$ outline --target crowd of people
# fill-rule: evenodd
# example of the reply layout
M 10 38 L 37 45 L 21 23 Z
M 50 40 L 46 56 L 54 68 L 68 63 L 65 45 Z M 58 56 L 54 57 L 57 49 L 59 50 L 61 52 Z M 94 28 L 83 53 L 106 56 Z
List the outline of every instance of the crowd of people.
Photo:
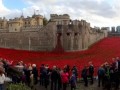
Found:
M 13 63 L 9 61 L 4 59 L 0 59 L 0 90 L 3 90 L 4 80 L 5 82 L 5 76 L 12 78 L 12 83 L 23 83 L 27 85 L 33 90 L 35 89 L 35 85 L 38 84 L 41 86 L 44 86 L 46 90 L 50 90 L 48 88 L 49 85 L 50 89 L 51 90 L 67 90 L 67 87 L 70 86 L 71 88 L 71 90 L 76 90 L 78 81 L 78 78 L 82 78 L 85 87 L 88 87 L 88 81 L 90 81 L 90 84 L 94 84 L 94 78 L 95 68 L 91 61 L 87 67 L 86 64 L 80 73 L 78 69 L 75 65 L 72 67 L 68 65 L 66 65 L 62 68 L 56 66 L 54 65 L 51 69 L 48 64 L 43 64 L 39 67 L 36 66 L 36 64 L 31 64 L 27 65 L 22 61 L 19 62 L 15 65 L 11 64 Z M 115 90 L 119 90 L 120 76 L 120 61 L 119 57 L 111 59 L 114 61 L 111 63 L 106 62 L 102 65 L 101 65 L 97 71 L 97 76 L 96 76 L 98 83 L 98 87 L 101 87 L 102 84 L 102 87 L 109 90 L 110 90 L 112 86 L 113 88 L 114 86 Z M 11 68 L 19 72 L 19 74 L 14 74 L 16 73 L 10 74 L 8 73 L 10 69 L 8 68 Z M 80 76 L 82 77 L 79 77 Z

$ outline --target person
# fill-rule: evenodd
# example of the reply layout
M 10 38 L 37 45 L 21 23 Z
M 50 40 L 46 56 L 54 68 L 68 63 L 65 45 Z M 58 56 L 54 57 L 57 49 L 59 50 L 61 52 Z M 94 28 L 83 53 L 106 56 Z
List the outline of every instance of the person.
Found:
M 108 62 L 106 62 L 104 66 L 105 71 L 104 82 L 104 88 L 108 89 L 109 90 L 110 90 L 111 86 L 110 77 L 110 66 Z
M 38 70 L 36 66 L 36 64 L 34 64 L 32 65 L 33 69 L 32 71 L 34 79 L 34 84 L 36 85 L 38 82 Z
M 61 73 L 61 76 L 63 88 L 63 90 L 66 90 L 67 89 L 67 85 L 69 81 L 68 77 L 69 75 L 64 68 L 62 75 Z
M 76 78 L 74 73 L 73 73 L 70 79 L 71 90 L 75 89 L 74 90 L 76 89 Z
M 24 72 L 22 72 L 22 74 L 21 78 L 20 78 L 22 83 L 26 83 L 26 77 Z
M 32 71 L 28 69 L 30 68 L 24 68 L 24 72 L 26 80 L 26 83 L 29 87 L 30 85 L 30 71 Z
M 114 74 L 115 86 L 115 90 L 119 90 L 120 80 L 119 81 L 120 76 L 119 75 L 119 71 L 116 69 L 115 68 Z
M 58 85 L 58 90 L 61 90 L 62 86 L 62 82 L 61 77 L 62 71 L 59 67 L 57 71 L 58 75 L 58 83 L 57 81 Z
M 30 71 L 30 86 L 32 90 L 34 87 L 34 73 L 33 75 L 32 71 Z
M 76 82 L 77 81 L 78 73 L 77 67 L 74 65 L 72 69 L 72 73 L 74 73 L 76 78 Z
M 116 59 L 114 58 L 112 58 L 112 62 L 111 65 L 114 70 L 116 69 Z
M 91 62 L 88 70 L 89 70 L 89 77 L 91 80 L 91 84 L 93 84 L 94 72 L 94 67 L 92 63 Z
M 70 80 L 70 66 L 69 65 L 65 65 L 64 68 L 69 75 L 68 77 Z
M 45 67 L 43 71 L 44 81 L 44 85 L 46 89 L 47 90 L 49 83 L 50 72 L 49 67 Z
M 88 85 L 88 78 L 87 80 L 88 74 L 87 75 L 88 71 L 87 66 L 84 66 L 84 70 L 83 68 L 81 75 L 85 83 L 84 85 L 87 87 Z
M 51 73 L 51 90 L 57 90 L 57 84 L 58 78 L 57 67 L 55 66 L 54 65 Z
M 98 70 L 98 87 L 100 87 L 101 80 L 102 82 L 102 87 L 104 84 L 104 80 L 103 80 L 105 75 L 105 71 L 103 67 L 103 66 L 102 64 Z
M 40 67 L 40 82 L 39 80 L 40 84 L 41 85 L 43 86 L 44 84 L 44 75 L 43 75 L 45 67 L 43 63 Z
M 0 90 L 3 90 L 4 80 L 5 82 L 5 76 L 3 71 L 1 69 L 0 71 Z

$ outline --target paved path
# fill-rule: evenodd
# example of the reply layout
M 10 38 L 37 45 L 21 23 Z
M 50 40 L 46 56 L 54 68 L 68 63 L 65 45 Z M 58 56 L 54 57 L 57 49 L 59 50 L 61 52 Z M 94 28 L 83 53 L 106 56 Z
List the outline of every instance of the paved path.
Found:
M 98 87 L 97 80 L 94 80 L 94 84 L 92 85 L 91 86 L 89 82 L 88 87 L 86 87 L 84 86 L 84 82 L 81 82 L 77 83 L 77 89 L 75 90 L 108 90 L 106 89 L 101 88 L 103 87 Z M 44 86 L 40 86 L 39 83 L 35 86 L 37 88 L 35 89 L 31 89 L 34 90 L 46 90 Z M 70 87 L 70 85 L 68 85 L 67 90 L 71 90 Z M 49 86 L 47 90 L 50 90 L 50 84 Z M 113 88 L 109 89 L 112 90 L 116 90 Z M 118 89 L 120 90 L 120 88 Z M 6 85 L 7 87 L 7 84 Z M 5 90 L 6 90 L 6 89 L 5 88 Z M 61 90 L 62 90 L 62 89 L 61 88 Z
M 88 87 L 85 87 L 83 81 L 82 83 L 78 83 L 77 85 L 77 89 L 75 90 L 103 90 L 103 88 L 101 87 L 97 87 L 97 81 L 94 81 L 96 82 L 92 85 L 89 84 Z M 38 85 L 36 85 L 37 89 L 38 90 L 46 90 L 45 87 Z M 69 85 L 68 84 L 67 90 L 71 90 Z M 50 86 L 49 86 L 47 90 L 50 90 Z M 62 89 L 61 88 L 61 90 L 62 90 Z

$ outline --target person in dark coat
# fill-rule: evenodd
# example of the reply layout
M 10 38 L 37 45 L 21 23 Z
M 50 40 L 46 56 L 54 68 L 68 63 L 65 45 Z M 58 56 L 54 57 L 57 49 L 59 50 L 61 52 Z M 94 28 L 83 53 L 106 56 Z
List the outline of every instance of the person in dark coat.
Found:
M 115 90 L 119 90 L 120 80 L 119 71 L 117 69 L 114 71 L 114 75 L 115 85 Z
M 42 85 L 43 87 L 44 83 L 44 77 L 43 72 L 45 68 L 44 64 L 43 63 L 40 67 L 40 85 Z
M 89 71 L 89 77 L 91 80 L 91 84 L 93 84 L 94 79 L 93 81 L 94 77 L 94 67 L 92 63 L 90 63 L 90 65 L 88 69 Z
M 84 70 L 83 68 L 82 73 L 81 75 L 85 83 L 84 85 L 87 87 L 88 85 L 88 78 L 87 80 L 88 74 L 87 75 L 88 71 L 87 66 L 84 66 Z
M 57 67 L 55 66 L 53 66 L 53 69 L 51 73 L 51 90 L 57 90 L 57 84 L 58 78 Z
M 76 82 L 77 81 L 78 73 L 77 67 L 75 66 L 73 66 L 72 70 L 72 74 L 73 72 L 76 78 Z
M 38 72 L 37 68 L 35 64 L 31 65 L 33 66 L 33 70 L 32 71 L 34 79 L 34 84 L 36 85 L 38 82 Z
M 26 81 L 26 83 L 29 87 L 30 85 L 30 71 L 32 71 L 26 68 L 23 69 L 25 75 Z
M 58 83 L 57 81 L 58 85 L 58 90 L 61 90 L 62 86 L 61 73 L 62 70 L 60 68 L 57 70 L 58 76 Z
M 43 71 L 44 81 L 44 85 L 46 89 L 47 90 L 49 84 L 50 72 L 49 68 L 47 67 L 45 67 Z

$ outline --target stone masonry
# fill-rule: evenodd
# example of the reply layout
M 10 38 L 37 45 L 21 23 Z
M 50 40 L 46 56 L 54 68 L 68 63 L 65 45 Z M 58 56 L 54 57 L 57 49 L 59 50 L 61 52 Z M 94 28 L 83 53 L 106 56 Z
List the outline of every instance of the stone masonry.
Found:
M 57 44 L 57 35 L 60 34 L 60 41 L 62 46 L 65 51 L 75 51 L 88 49 L 88 47 L 100 40 L 108 36 L 108 31 L 106 27 L 100 29 L 98 28 L 91 28 L 89 23 L 84 20 L 78 21 L 80 20 L 71 20 L 69 15 L 68 14 L 60 15 L 55 14 L 51 14 L 51 17 L 47 25 L 45 26 L 43 26 L 43 17 L 40 15 L 34 15 L 31 17 L 24 18 L 22 15 L 20 18 L 18 18 L 12 19 L 8 21 L 5 18 L 1 19 L 0 20 L 0 47 L 5 48 L 20 49 L 25 50 L 44 51 L 50 51 L 54 50 Z

